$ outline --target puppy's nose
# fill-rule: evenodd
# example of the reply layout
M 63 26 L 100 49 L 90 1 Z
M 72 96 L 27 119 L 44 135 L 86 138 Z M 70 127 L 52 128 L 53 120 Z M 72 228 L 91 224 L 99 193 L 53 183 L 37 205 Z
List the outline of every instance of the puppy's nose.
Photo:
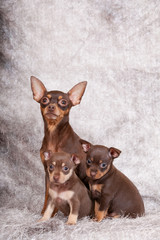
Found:
M 50 111 L 54 111 L 55 107 L 54 105 L 49 105 L 48 108 Z
M 59 175 L 55 175 L 53 178 L 55 182 L 58 182 L 59 178 Z
M 97 170 L 91 170 L 90 173 L 91 177 L 93 177 L 97 174 Z

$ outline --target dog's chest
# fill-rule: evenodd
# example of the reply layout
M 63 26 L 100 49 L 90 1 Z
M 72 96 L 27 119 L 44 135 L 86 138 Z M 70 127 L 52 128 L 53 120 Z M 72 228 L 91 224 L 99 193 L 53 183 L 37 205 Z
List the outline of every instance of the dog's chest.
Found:
M 60 192 L 56 190 L 50 188 L 49 191 L 49 193 L 53 201 L 57 201 L 55 202 L 59 203 L 63 201 L 68 201 L 66 202 L 71 201 L 69 200 L 73 197 L 74 193 L 72 190 L 60 191 Z
M 92 184 L 88 185 L 91 187 L 90 188 L 93 200 L 94 199 L 99 199 L 101 197 L 102 187 L 103 189 L 103 184 L 93 184 L 91 185 Z

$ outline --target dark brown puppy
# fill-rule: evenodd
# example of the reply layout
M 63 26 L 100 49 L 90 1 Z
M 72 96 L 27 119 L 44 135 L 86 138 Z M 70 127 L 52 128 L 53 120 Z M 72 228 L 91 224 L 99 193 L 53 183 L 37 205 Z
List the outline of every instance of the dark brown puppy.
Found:
M 80 140 L 84 151 L 87 153 L 86 163 L 87 167 L 86 173 L 89 178 L 89 182 L 90 188 L 92 195 L 92 197 L 95 201 L 95 220 L 100 221 L 106 217 L 116 217 L 125 216 L 134 218 L 138 216 L 142 216 L 144 213 L 144 204 L 139 192 L 135 186 L 127 177 L 114 167 L 113 160 L 120 155 L 121 151 L 113 147 L 109 148 L 99 145 L 94 146 L 84 140 Z
M 64 93 L 60 91 L 52 91 L 48 92 L 45 87 L 43 83 L 38 79 L 32 76 L 31 79 L 31 86 L 33 93 L 33 97 L 40 105 L 42 115 L 44 122 L 44 137 L 40 151 L 40 156 L 46 172 L 46 166 L 43 153 L 46 151 L 50 150 L 53 152 L 62 152 L 62 151 L 70 153 L 74 153 L 78 155 L 81 160 L 81 162 L 77 168 L 76 171 L 77 174 L 83 182 L 85 182 L 86 172 L 85 155 L 82 149 L 81 145 L 79 141 L 79 137 L 73 130 L 69 123 L 69 113 L 72 106 L 79 104 L 86 88 L 87 82 L 81 82 L 73 87 L 68 93 Z M 48 180 L 46 174 L 46 186 L 45 199 L 43 208 L 42 213 L 44 213 L 46 206 L 48 198 L 48 191 L 49 185 Z
M 78 216 L 80 218 L 86 216 L 90 216 L 92 209 L 92 202 L 89 196 L 89 191 L 77 176 L 74 171 L 76 167 L 80 162 L 79 158 L 75 155 L 70 154 L 66 153 L 56 153 L 52 154 L 51 152 L 44 152 L 49 180 L 49 197 L 48 204 L 43 216 L 38 222 L 47 220 L 51 217 L 53 210 L 54 212 L 55 207 L 62 212 L 67 216 L 69 215 L 68 219 L 67 224 L 76 224 Z

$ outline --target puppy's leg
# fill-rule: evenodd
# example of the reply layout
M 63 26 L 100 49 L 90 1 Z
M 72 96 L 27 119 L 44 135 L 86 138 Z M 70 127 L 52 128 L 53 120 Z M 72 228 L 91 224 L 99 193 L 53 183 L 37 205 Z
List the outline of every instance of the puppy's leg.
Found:
M 100 204 L 96 201 L 95 202 L 94 211 L 95 215 L 95 219 L 93 220 L 96 220 L 99 209 Z
M 50 201 L 46 209 L 42 218 L 37 221 L 40 222 L 45 221 L 50 219 L 55 207 L 53 203 Z
M 98 221 L 98 222 L 102 221 L 104 217 L 105 217 L 107 213 L 106 214 L 107 210 L 105 211 L 99 211 L 100 204 L 96 201 L 95 202 L 95 206 L 94 210 L 95 212 L 95 218 L 93 218 L 94 221 Z
M 78 199 L 74 198 L 72 198 L 72 199 L 68 201 L 70 208 L 70 212 L 67 223 L 65 224 L 71 225 L 75 225 L 77 222 L 78 215 L 80 206 L 80 203 Z
M 49 181 L 47 173 L 46 172 L 45 179 L 45 199 L 42 211 L 41 212 L 42 216 L 43 215 L 46 209 L 48 201 L 49 195 Z M 54 217 L 55 215 L 58 211 L 57 207 L 56 209 L 55 207 L 52 213 L 51 217 Z
M 95 201 L 95 220 L 99 222 L 101 221 L 107 216 L 108 212 L 108 203 L 106 204 L 104 196 L 103 198 L 102 196 L 100 204 Z

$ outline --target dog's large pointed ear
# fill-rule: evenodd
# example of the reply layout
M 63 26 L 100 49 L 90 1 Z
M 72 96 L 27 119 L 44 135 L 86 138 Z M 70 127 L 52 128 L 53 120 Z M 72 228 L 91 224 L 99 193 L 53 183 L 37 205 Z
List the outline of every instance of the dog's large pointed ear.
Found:
M 79 141 L 81 144 L 84 152 L 87 153 L 88 151 L 91 147 L 91 143 L 88 142 L 82 139 L 79 140 Z
M 52 155 L 52 153 L 49 149 L 48 151 L 46 151 L 43 153 L 44 157 L 45 162 L 46 161 L 49 160 Z
M 80 103 L 82 97 L 85 91 L 86 85 L 87 85 L 87 81 L 82 81 L 84 82 L 81 82 L 76 85 L 68 92 L 69 98 L 71 101 L 73 105 L 74 106 Z
M 73 161 L 75 165 L 81 164 L 80 163 L 80 159 L 76 156 L 78 155 L 72 154 L 71 159 L 72 163 Z
M 112 147 L 110 148 L 109 149 L 109 154 L 112 158 L 113 159 L 117 158 L 117 156 L 118 158 L 121 152 L 120 150 Z
M 33 76 L 32 75 L 30 79 L 31 81 L 31 87 L 33 94 L 34 101 L 35 99 L 38 103 L 47 91 L 43 83 L 37 78 Z

